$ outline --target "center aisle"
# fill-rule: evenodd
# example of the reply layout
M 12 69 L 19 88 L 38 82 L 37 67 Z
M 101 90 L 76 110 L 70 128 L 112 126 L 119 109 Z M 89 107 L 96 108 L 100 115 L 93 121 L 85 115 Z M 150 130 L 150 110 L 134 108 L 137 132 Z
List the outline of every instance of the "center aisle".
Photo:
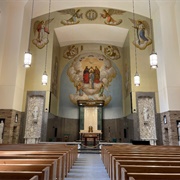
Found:
M 103 163 L 101 159 L 101 155 L 99 154 L 79 154 L 78 157 L 77 161 L 74 164 L 72 168 L 65 179 L 66 180 L 71 180 L 75 179 L 82 180 L 110 180 L 110 179 L 107 173 Z

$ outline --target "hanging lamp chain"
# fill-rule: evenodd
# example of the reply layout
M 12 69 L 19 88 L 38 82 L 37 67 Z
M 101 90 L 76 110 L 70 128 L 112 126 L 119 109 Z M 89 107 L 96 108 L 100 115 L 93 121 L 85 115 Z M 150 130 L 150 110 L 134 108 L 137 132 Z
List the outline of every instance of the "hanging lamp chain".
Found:
M 46 73 L 47 61 L 47 54 L 48 50 L 49 38 L 48 39 L 49 35 L 49 31 L 47 34 L 47 41 L 48 43 L 46 45 L 46 49 L 45 62 L 45 71 Z M 49 7 L 48 20 L 47 27 L 48 25 L 48 32 L 49 30 L 50 19 L 51 5 L 51 0 L 49 0 Z
M 154 52 L 154 43 L 153 30 L 152 22 L 151 11 L 151 4 L 150 0 L 149 1 L 149 8 L 150 22 L 150 26 L 151 30 L 150 28 L 151 32 L 152 44 L 152 52 Z
M 136 74 L 137 72 L 137 52 L 136 45 L 134 45 L 135 47 L 135 60 Z M 133 2 L 133 17 L 134 27 L 136 23 L 135 22 L 135 13 L 134 8 L 135 10 L 134 5 L 134 0 L 132 0 Z M 135 26 L 134 29 L 134 41 L 136 44 L 136 37 Z
M 30 45 L 31 35 L 32 21 L 34 10 L 34 0 L 32 0 L 32 6 L 31 15 L 30 24 L 29 37 L 28 50 L 29 53 L 30 51 Z

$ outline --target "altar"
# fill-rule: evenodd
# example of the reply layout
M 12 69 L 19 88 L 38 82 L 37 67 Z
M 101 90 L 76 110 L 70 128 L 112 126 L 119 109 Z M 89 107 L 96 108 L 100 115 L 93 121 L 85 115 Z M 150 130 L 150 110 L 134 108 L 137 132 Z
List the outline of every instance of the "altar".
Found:
M 104 101 L 100 100 L 80 100 L 77 102 L 79 106 L 79 129 L 80 139 L 83 145 L 88 146 L 86 145 L 96 146 L 101 139 L 102 141 L 102 134 L 103 130 L 102 129 L 103 125 L 102 122 Z
M 101 138 L 101 132 L 97 133 L 88 132 L 84 133 L 86 132 L 82 132 L 80 133 L 81 139 L 81 143 L 82 143 L 86 146 L 90 145 L 87 143 L 92 142 L 93 143 L 93 147 L 94 146 L 98 145 Z

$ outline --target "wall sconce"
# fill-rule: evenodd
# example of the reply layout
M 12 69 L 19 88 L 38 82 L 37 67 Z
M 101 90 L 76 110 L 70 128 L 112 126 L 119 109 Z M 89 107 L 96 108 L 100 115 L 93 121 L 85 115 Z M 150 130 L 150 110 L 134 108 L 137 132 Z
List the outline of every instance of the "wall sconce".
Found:
M 167 124 L 167 118 L 165 114 L 163 117 L 163 120 L 164 124 Z
M 14 122 L 17 123 L 18 121 L 18 113 L 17 115 L 16 113 Z

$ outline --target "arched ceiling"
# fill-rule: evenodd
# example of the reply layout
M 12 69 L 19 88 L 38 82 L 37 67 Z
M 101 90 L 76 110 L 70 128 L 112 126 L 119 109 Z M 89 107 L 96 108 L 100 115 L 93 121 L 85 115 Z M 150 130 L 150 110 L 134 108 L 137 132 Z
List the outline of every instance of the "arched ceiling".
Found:
M 77 25 L 74 25 L 70 27 L 69 26 L 65 26 L 60 28 L 56 28 L 55 31 L 56 35 L 58 38 L 58 39 L 60 46 L 65 46 L 78 43 L 95 43 L 110 44 L 116 46 L 123 47 L 124 43 L 125 40 L 128 33 L 128 29 L 126 29 L 118 27 L 110 26 L 99 24 L 100 25 L 94 24 L 81 24 Z
M 59 42 L 60 46 L 64 46 L 72 44 L 85 43 L 103 43 L 118 46 L 122 48 L 128 32 L 128 29 L 125 29 L 114 26 L 107 26 L 100 24 L 79 24 L 77 25 L 60 27 L 55 29 L 55 32 Z M 133 7 L 132 0 L 51 0 L 51 12 L 57 11 L 65 9 L 75 8 L 88 7 L 98 7 L 118 9 L 133 12 Z M 33 17 L 35 17 L 48 13 L 49 9 L 49 0 L 35 0 L 33 13 Z M 135 13 L 148 17 L 149 17 L 149 0 L 134 0 L 134 9 Z M 153 12 L 158 7 L 155 0 L 151 0 L 151 8 Z M 32 0 L 28 0 L 26 5 L 31 7 Z M 114 32 L 112 33 L 109 32 Z

